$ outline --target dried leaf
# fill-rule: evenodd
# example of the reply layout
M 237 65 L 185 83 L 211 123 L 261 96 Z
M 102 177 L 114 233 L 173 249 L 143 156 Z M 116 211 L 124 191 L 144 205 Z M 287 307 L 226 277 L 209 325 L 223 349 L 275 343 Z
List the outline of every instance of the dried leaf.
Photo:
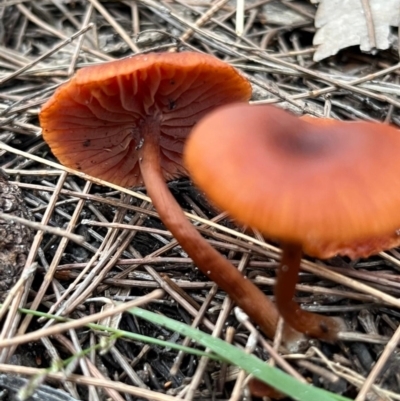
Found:
M 267 3 L 263 7 L 263 14 L 265 18 L 266 23 L 271 24 L 278 25 L 284 25 L 288 26 L 303 23 L 311 20 L 292 9 L 288 8 L 285 4 L 280 1 L 272 1 Z M 312 8 L 307 7 L 306 10 L 312 12 Z M 306 5 L 303 3 L 300 5 L 304 8 Z
M 314 61 L 318 61 L 335 54 L 341 49 L 351 46 L 360 45 L 360 49 L 364 51 L 371 51 L 375 49 L 379 49 L 384 50 L 390 47 L 389 37 L 390 31 L 390 26 L 398 26 L 400 15 L 400 0 L 369 0 L 369 5 L 371 12 L 371 19 L 369 22 L 367 15 L 364 11 L 362 0 L 312 0 L 313 3 L 319 3 L 315 19 L 315 25 L 318 29 L 314 39 L 314 44 L 318 46 L 317 50 L 314 55 Z M 369 33 L 368 28 L 368 21 L 371 28 Z M 371 37 L 372 34 L 376 42 Z

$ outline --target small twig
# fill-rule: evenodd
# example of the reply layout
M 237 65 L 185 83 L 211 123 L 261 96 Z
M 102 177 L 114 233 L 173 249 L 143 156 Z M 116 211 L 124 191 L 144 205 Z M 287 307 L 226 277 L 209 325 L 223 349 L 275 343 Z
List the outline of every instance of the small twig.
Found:
M 120 24 L 116 21 L 102 4 L 97 0 L 89 0 L 90 2 L 96 9 L 104 18 L 115 30 L 121 37 L 131 49 L 134 53 L 138 53 L 141 51 L 140 50 L 132 40 L 130 37 Z
M 361 0 L 362 6 L 363 9 L 366 22 L 369 40 L 372 49 L 375 49 L 377 46 L 376 42 L 375 27 L 371 8 L 369 0 Z
M 244 29 L 244 13 L 245 1 L 243 0 L 237 0 L 236 5 L 236 20 L 235 29 L 236 33 L 238 36 L 242 36 Z
M 218 291 L 218 288 L 215 284 L 211 289 L 206 299 L 203 303 L 197 315 L 192 322 L 191 327 L 198 327 L 202 320 L 208 308 L 210 303 Z M 177 374 L 185 354 L 183 351 L 180 351 L 174 361 L 174 363 L 170 369 L 170 374 L 174 376 Z M 183 346 L 189 346 L 192 340 L 190 337 L 185 337 L 182 343 Z
M 169 231 L 165 230 L 157 229 L 150 227 L 145 227 L 137 225 L 133 225 L 118 223 L 105 223 L 92 220 L 84 219 L 81 222 L 82 225 L 88 225 L 102 227 L 117 229 L 121 229 L 128 230 L 145 232 L 154 234 L 158 234 L 164 236 L 172 237 L 172 235 Z
M 363 385 L 356 398 L 355 401 L 364 401 L 367 394 L 370 391 L 371 387 L 381 372 L 388 360 L 392 356 L 400 341 L 400 325 L 394 334 L 387 344 L 384 350 L 376 363 L 373 367 L 367 379 Z
M 238 401 L 240 400 L 244 390 L 246 381 L 246 375 L 247 377 L 251 376 L 247 374 L 247 372 L 241 369 L 238 375 L 229 401 Z M 244 351 L 248 354 L 252 354 L 254 351 L 257 345 L 258 334 L 257 330 L 253 326 L 253 330 L 251 330 L 247 340 L 246 345 Z M 235 315 L 237 310 L 240 308 L 235 308 Z
M 69 39 L 68 37 L 45 22 L 34 15 L 26 6 L 22 4 L 18 4 L 17 7 L 20 12 L 30 21 L 46 31 L 61 39 Z M 96 56 L 102 60 L 108 61 L 113 60 L 113 58 L 103 53 L 90 48 L 91 47 L 83 46 L 82 49 L 86 52 L 90 53 Z
M 123 383 L 109 380 L 102 378 L 88 377 L 75 374 L 71 374 L 66 377 L 64 373 L 46 372 L 46 376 L 50 378 L 65 381 L 65 380 L 79 384 L 86 385 L 92 385 L 100 388 L 104 387 L 124 393 L 131 394 L 139 398 L 145 398 L 151 401 L 176 401 L 176 398 L 162 393 L 140 388 Z M 40 369 L 16 365 L 0 364 L 0 372 L 9 373 L 16 375 L 21 374 L 32 376 L 39 375 L 44 373 L 44 369 Z
M 4 315 L 8 309 L 9 306 L 16 295 L 17 293 L 30 277 L 32 277 L 35 272 L 37 268 L 37 264 L 36 262 L 31 265 L 31 267 L 27 269 L 22 273 L 20 278 L 10 290 L 7 295 L 7 296 L 4 301 L 0 308 L 0 321 L 2 320 Z
M 191 382 L 186 390 L 185 400 L 193 400 L 195 392 L 198 387 L 199 386 L 208 363 L 209 359 L 208 357 L 201 357 L 197 368 L 195 373 L 192 378 Z M 222 308 L 212 333 L 212 336 L 218 338 L 221 334 L 223 327 L 230 312 L 232 302 L 228 296 L 226 296 L 223 301 Z M 206 352 L 210 350 L 207 349 Z
M 83 236 L 70 233 L 58 227 L 53 227 L 46 225 L 41 224 L 36 222 L 12 215 L 3 213 L 0 213 L 0 219 L 11 222 L 15 222 L 19 223 L 36 230 L 40 230 L 51 234 L 60 236 L 65 237 L 79 244 L 83 244 L 85 240 Z
M 64 40 L 56 46 L 45 53 L 31 62 L 25 65 L 11 74 L 8 75 L 0 80 L 0 85 L 3 85 L 4 83 L 28 70 L 35 65 L 36 65 L 41 61 L 53 54 L 57 52 L 58 50 L 71 43 L 72 41 L 88 31 L 90 29 L 93 27 L 93 24 L 89 24 L 68 38 Z
M 70 76 L 74 73 L 76 65 L 77 62 L 79 57 L 82 45 L 85 38 L 84 36 L 80 36 L 78 40 L 69 66 L 67 71 L 67 75 Z M 84 28 L 82 28 L 82 30 L 87 28 L 88 27 L 93 27 L 94 25 L 93 23 L 89 23 L 91 16 L 92 16 L 93 6 L 92 4 L 89 4 L 88 8 L 84 17 L 83 23 L 82 24 Z
M 241 323 L 252 333 L 257 333 L 257 339 L 275 361 L 277 364 L 279 366 L 285 371 L 301 382 L 306 383 L 308 382 L 281 356 L 277 350 L 268 343 L 263 336 L 259 335 L 259 334 L 253 325 L 249 320 L 247 315 L 242 311 L 238 308 L 235 308 L 235 314 L 237 319 Z
M 124 312 L 132 308 L 147 304 L 153 300 L 161 298 L 164 294 L 164 290 L 157 289 L 148 294 L 135 300 L 124 303 L 120 303 L 115 307 L 105 311 L 83 317 L 83 318 L 58 324 L 47 328 L 43 328 L 30 333 L 3 340 L 0 341 L 0 348 L 3 348 L 15 345 L 20 345 L 29 342 L 37 341 L 43 337 L 61 333 L 71 329 L 81 328 L 87 324 L 120 313 Z
M 226 4 L 229 0 L 220 0 L 215 3 L 215 4 L 211 6 L 209 10 L 205 13 L 195 22 L 195 27 L 199 28 L 212 18 L 212 16 Z M 183 42 L 186 42 L 193 35 L 194 31 L 193 29 L 189 28 L 178 38 Z

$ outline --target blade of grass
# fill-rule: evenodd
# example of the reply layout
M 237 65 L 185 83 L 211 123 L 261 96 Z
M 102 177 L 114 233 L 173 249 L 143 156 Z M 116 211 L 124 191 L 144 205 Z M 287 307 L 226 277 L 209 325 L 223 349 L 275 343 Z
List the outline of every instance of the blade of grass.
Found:
M 125 330 L 117 329 L 94 323 L 87 323 L 81 325 L 98 331 L 113 334 L 118 338 L 124 338 L 132 340 L 155 345 L 180 351 L 198 356 L 205 356 L 211 359 L 216 360 L 221 362 L 226 360 L 223 357 L 206 352 L 197 349 L 166 341 L 160 339 L 126 331 Z M 48 319 L 53 319 L 62 323 L 75 321 L 72 319 L 66 318 L 38 311 L 33 311 L 29 309 L 21 308 L 17 309 L 21 313 L 28 314 L 39 317 L 44 317 Z M 19 344 L 27 342 L 27 335 L 21 335 Z M 65 331 L 65 327 L 59 326 L 60 332 Z
M 190 337 L 202 345 L 208 348 L 218 355 L 251 374 L 256 378 L 298 401 L 307 401 L 311 400 L 328 401 L 352 401 L 349 399 L 312 386 L 301 383 L 292 377 L 281 371 L 268 365 L 263 361 L 252 355 L 247 354 L 242 350 L 220 339 L 211 336 L 197 329 L 171 319 L 140 308 L 128 309 L 128 312 L 143 319 L 164 327 L 170 330 L 178 332 L 182 335 Z
M 209 353 L 177 344 L 137 334 L 92 323 L 82 325 L 97 330 L 112 333 L 118 337 L 123 337 L 138 341 L 149 343 L 174 349 L 178 349 L 188 353 L 199 355 L 207 355 L 209 358 L 226 361 L 241 368 L 251 374 L 256 378 L 298 401 L 309 401 L 309 399 L 323 401 L 351 401 L 350 399 L 336 394 L 301 383 L 292 377 L 281 371 L 268 365 L 263 361 L 252 355 L 248 355 L 242 350 L 220 339 L 216 338 L 182 323 L 158 314 L 139 308 L 130 308 L 127 312 L 158 325 L 179 333 L 184 336 L 190 337 L 200 344 L 210 349 L 214 354 Z M 40 317 L 45 317 L 63 322 L 69 322 L 73 320 L 37 311 L 22 308 L 18 310 L 22 313 L 31 314 Z M 22 343 L 25 336 L 19 336 Z

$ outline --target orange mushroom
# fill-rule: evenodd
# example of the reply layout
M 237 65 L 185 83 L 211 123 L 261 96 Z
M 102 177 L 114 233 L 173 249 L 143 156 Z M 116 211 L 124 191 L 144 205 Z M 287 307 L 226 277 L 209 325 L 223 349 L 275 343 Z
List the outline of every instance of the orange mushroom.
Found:
M 395 232 L 377 237 L 368 238 L 349 242 L 330 243 L 319 241 L 315 241 L 309 245 L 307 252 L 310 255 L 322 259 L 327 259 L 338 255 L 342 256 L 346 256 L 351 259 L 366 258 L 372 255 L 400 246 L 400 236 L 397 229 Z
M 348 242 L 326 242 L 315 240 L 312 243 L 308 244 L 307 253 L 312 256 L 322 259 L 327 259 L 338 255 L 342 256 L 346 256 L 352 259 L 362 258 L 366 258 L 377 253 L 400 246 L 400 234 L 398 229 L 385 235 Z M 334 125 L 337 121 L 331 118 L 317 118 L 307 114 L 300 117 L 303 120 L 314 124 L 322 129 L 328 125 Z M 355 123 L 351 122 L 347 122 L 349 128 L 350 126 Z
M 139 55 L 130 58 L 81 69 L 70 81 L 60 87 L 40 111 L 40 120 L 44 138 L 59 161 L 67 166 L 125 187 L 137 186 L 144 182 L 155 207 L 165 225 L 176 238 L 202 272 L 222 288 L 262 329 L 269 337 L 273 337 L 279 316 L 274 305 L 251 281 L 244 278 L 242 274 L 207 242 L 189 222 L 168 189 L 165 181 L 187 174 L 181 161 L 183 145 L 190 130 L 199 119 L 216 107 L 231 102 L 248 101 L 251 95 L 251 84 L 232 67 L 212 56 L 190 52 L 177 53 L 155 53 Z
M 303 252 L 311 254 L 316 244 L 333 244 L 350 243 L 391 235 L 400 225 L 400 164 L 398 160 L 400 149 L 400 132 L 384 124 L 359 122 L 350 124 L 336 121 L 323 127 L 302 120 L 280 109 L 269 106 L 253 106 L 242 104 L 236 104 L 219 108 L 208 115 L 195 126 L 186 144 L 184 159 L 187 168 L 193 180 L 217 206 L 227 211 L 240 222 L 257 228 L 267 236 L 281 241 L 283 253 L 275 288 L 277 306 L 286 322 L 295 329 L 311 336 L 329 340 L 334 339 L 341 327 L 335 319 L 303 311 L 293 299 Z

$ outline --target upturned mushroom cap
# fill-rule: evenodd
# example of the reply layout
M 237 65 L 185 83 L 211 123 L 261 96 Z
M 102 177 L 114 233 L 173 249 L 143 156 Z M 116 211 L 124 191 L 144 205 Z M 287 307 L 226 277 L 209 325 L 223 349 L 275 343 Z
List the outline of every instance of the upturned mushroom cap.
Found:
M 374 237 L 342 242 L 328 242 L 314 241 L 308 244 L 307 253 L 312 256 L 322 259 L 327 259 L 338 255 L 342 256 L 346 256 L 352 259 L 366 258 L 384 251 L 400 246 L 400 235 L 398 231 L 387 234 Z
M 255 106 L 235 104 L 219 108 L 202 119 L 193 130 L 187 141 L 184 158 L 187 169 L 194 181 L 216 205 L 227 211 L 240 222 L 257 228 L 269 237 L 288 242 L 301 243 L 305 252 L 317 241 L 323 243 L 342 242 L 375 237 L 392 233 L 400 226 L 400 131 L 386 125 L 361 122 L 353 123 L 337 122 L 320 127 L 271 106 Z
M 191 52 L 180 53 L 157 53 L 145 54 L 81 69 L 70 81 L 58 88 L 52 98 L 45 103 L 40 113 L 40 123 L 43 129 L 43 136 L 54 154 L 62 164 L 119 185 L 128 187 L 143 184 L 138 163 L 138 153 L 147 132 L 160 134 L 161 167 L 166 181 L 187 173 L 181 162 L 183 145 L 187 135 L 195 123 L 208 112 L 217 106 L 232 102 L 249 100 L 251 93 L 251 85 L 234 68 L 212 56 Z
M 324 242 L 316 240 L 308 244 L 307 251 L 308 254 L 322 259 L 330 258 L 337 255 L 346 256 L 352 259 L 365 258 L 383 251 L 397 247 L 400 245 L 400 234 L 398 228 L 396 231 L 383 235 L 377 237 L 358 239 L 352 241 L 342 242 Z M 318 127 L 322 128 L 328 125 L 335 124 L 335 120 L 331 118 L 316 118 L 307 114 L 300 117 L 303 120 L 314 124 Z

